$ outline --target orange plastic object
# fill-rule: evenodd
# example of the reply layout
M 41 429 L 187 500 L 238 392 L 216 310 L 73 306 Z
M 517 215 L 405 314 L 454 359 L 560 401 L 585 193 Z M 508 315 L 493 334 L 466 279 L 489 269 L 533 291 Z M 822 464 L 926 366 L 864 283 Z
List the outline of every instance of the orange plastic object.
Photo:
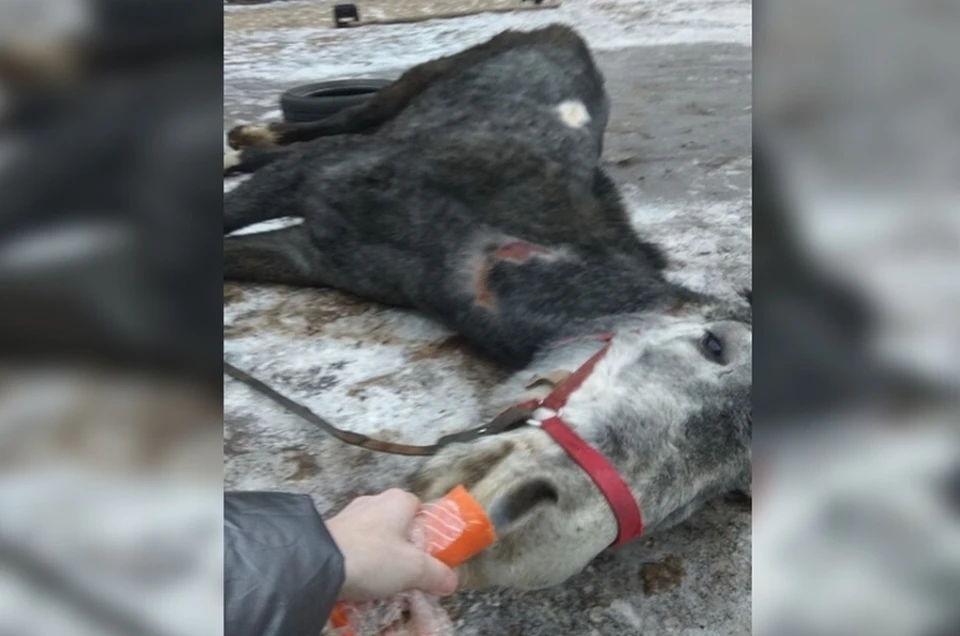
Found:
M 342 603 L 337 602 L 332 609 L 329 619 L 331 626 L 336 629 L 346 628 L 348 626 L 349 622 Z M 352 631 L 349 628 L 343 631 L 343 636 L 354 636 Z
M 431 555 L 450 567 L 455 567 L 465 562 L 496 541 L 495 528 L 480 505 L 474 500 L 461 484 L 433 505 L 425 507 L 420 513 L 424 520 L 424 529 L 429 538 L 428 549 Z
M 495 528 L 480 505 L 472 498 L 464 486 L 458 485 L 445 496 L 424 506 L 415 518 L 414 525 L 423 540 L 424 548 L 433 556 L 450 567 L 455 567 L 465 562 L 496 541 Z M 343 605 L 338 602 L 333 608 L 329 621 L 332 628 L 339 629 L 342 636 L 354 636 L 349 627 L 349 619 Z

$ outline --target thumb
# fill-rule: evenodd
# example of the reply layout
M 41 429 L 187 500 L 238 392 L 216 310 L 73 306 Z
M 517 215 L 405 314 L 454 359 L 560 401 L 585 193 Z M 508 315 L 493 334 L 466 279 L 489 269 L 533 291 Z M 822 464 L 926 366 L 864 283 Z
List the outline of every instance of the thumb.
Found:
M 436 596 L 448 596 L 455 592 L 458 584 L 458 578 L 455 571 L 440 561 L 425 553 L 421 553 L 424 558 L 420 576 L 414 587 L 426 593 Z

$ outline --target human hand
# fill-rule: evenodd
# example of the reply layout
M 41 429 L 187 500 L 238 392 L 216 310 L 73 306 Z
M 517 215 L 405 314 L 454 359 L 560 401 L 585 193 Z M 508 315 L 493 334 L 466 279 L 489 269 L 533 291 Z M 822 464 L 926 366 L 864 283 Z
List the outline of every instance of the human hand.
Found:
M 366 496 L 355 499 L 338 514 L 326 522 L 327 528 L 345 559 L 345 581 L 339 596 L 340 600 L 363 601 L 383 599 L 408 590 L 417 589 L 436 596 L 447 596 L 454 592 L 458 584 L 456 572 L 409 541 L 414 517 L 420 508 L 420 500 L 412 494 L 398 489 L 392 489 L 375 496 Z

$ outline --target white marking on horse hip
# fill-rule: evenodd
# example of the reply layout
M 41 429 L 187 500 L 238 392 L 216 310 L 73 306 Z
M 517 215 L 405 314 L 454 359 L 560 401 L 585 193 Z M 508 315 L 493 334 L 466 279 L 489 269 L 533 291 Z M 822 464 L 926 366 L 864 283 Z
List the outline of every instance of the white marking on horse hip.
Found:
M 556 108 L 556 110 L 562 122 L 569 127 L 574 128 L 583 128 L 590 120 L 590 116 L 588 111 L 584 104 L 578 100 L 568 100 L 559 104 Z

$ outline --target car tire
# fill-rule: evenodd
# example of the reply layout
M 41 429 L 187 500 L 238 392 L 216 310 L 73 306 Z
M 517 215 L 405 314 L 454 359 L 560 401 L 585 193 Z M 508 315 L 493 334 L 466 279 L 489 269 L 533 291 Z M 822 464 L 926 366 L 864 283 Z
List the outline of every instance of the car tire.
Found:
M 346 108 L 365 103 L 382 88 L 392 83 L 392 80 L 368 79 L 350 79 L 314 83 L 298 86 L 286 91 L 281 95 L 280 102 L 285 122 L 306 122 L 320 120 Z

